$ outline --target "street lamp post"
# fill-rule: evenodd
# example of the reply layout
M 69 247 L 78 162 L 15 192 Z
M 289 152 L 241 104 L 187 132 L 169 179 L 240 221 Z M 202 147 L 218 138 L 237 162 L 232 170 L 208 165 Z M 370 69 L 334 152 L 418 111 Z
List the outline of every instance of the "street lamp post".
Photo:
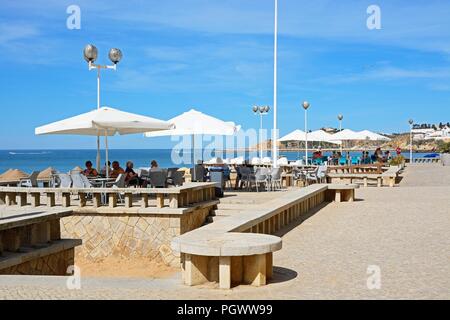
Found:
M 307 117 L 307 110 L 309 109 L 310 105 L 310 103 L 306 101 L 304 103 L 303 101 L 302 107 L 304 108 L 305 112 L 305 153 L 306 165 L 308 165 L 308 134 Z
M 263 116 L 265 116 L 269 113 L 270 109 L 270 107 L 268 106 L 254 106 L 253 109 L 252 109 L 255 114 L 260 116 L 260 121 L 259 140 L 259 156 L 261 160 L 263 157 L 263 148 L 262 144 L 263 136 Z
M 116 71 L 117 69 L 117 64 L 121 61 L 122 57 L 122 53 L 120 49 L 114 48 L 109 51 L 109 58 L 113 63 L 113 65 L 100 65 L 94 64 L 98 56 L 98 49 L 94 45 L 90 44 L 84 48 L 84 58 L 88 63 L 89 71 L 96 69 L 97 71 L 97 109 L 100 109 L 101 105 L 100 98 L 100 78 L 101 69 L 110 69 Z M 97 135 L 97 157 L 96 161 L 97 169 L 100 170 L 101 163 L 100 156 L 100 135 Z M 109 176 L 108 155 L 106 151 L 106 172 L 107 176 Z M 106 146 L 108 142 L 107 138 L 107 134 L 105 131 L 105 140 Z
M 410 127 L 410 164 L 414 163 L 413 162 L 413 126 L 414 122 L 411 118 L 409 121 Z
M 344 116 L 341 114 L 338 115 L 339 125 L 339 132 L 343 131 L 342 130 L 342 123 Z M 340 150 L 342 156 L 343 150 L 343 142 L 341 141 Z
M 275 10 L 274 33 L 274 117 L 273 136 L 272 147 L 273 165 L 274 169 L 278 167 L 277 163 L 278 159 L 278 145 L 277 147 L 278 140 L 277 117 L 277 60 L 278 38 L 278 0 L 275 0 L 275 7 L 274 12 Z

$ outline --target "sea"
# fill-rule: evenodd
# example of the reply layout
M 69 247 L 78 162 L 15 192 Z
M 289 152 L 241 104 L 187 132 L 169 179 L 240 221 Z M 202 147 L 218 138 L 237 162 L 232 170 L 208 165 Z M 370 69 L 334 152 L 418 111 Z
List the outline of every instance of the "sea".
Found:
M 97 150 L 81 150 L 0 150 L 0 174 L 9 169 L 19 169 L 27 173 L 44 170 L 50 166 L 60 172 L 67 172 L 77 166 L 84 168 L 85 161 L 91 160 L 95 167 Z M 135 168 L 141 168 L 149 167 L 152 160 L 156 160 L 160 167 L 166 168 L 181 167 L 192 167 L 192 152 L 184 152 L 180 150 L 164 149 L 114 149 L 109 151 L 109 161 L 118 161 L 124 168 L 127 161 L 133 161 Z M 215 157 L 226 158 L 233 158 L 242 156 L 246 159 L 251 159 L 258 156 L 257 152 L 229 152 L 213 150 L 195 150 L 195 161 L 200 160 L 207 161 Z M 291 162 L 304 157 L 305 152 L 280 152 L 280 155 L 287 157 Z M 413 157 L 422 157 L 426 154 L 420 153 L 414 153 Z M 359 156 L 362 152 L 351 152 L 351 156 Z M 102 150 L 102 165 L 105 161 L 105 154 Z M 271 158 L 271 153 L 269 152 L 263 155 Z M 409 158 L 409 153 L 404 153 L 405 158 Z M 324 154 L 329 155 L 326 151 Z

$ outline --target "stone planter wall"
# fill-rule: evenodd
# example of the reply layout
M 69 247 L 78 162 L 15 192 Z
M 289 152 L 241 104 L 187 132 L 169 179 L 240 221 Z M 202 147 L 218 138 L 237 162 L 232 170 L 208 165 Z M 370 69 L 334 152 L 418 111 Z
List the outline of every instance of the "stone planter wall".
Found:
M 180 263 L 180 255 L 171 251 L 170 244 L 173 238 L 202 226 L 213 207 L 201 208 L 185 214 L 120 214 L 90 213 L 74 212 L 72 216 L 61 219 L 61 231 L 63 237 L 74 237 L 83 240 L 83 245 L 77 249 L 76 254 L 94 262 L 98 262 L 110 256 L 116 256 L 125 258 L 144 257 L 152 260 L 161 259 L 167 265 L 178 267 Z

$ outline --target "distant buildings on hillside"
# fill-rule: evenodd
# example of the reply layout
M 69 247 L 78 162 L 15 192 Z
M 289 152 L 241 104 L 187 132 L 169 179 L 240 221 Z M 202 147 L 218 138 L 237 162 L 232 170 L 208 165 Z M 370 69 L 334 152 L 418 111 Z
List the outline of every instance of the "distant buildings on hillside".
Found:
M 415 140 L 439 140 L 450 139 L 450 123 L 441 123 L 437 125 L 435 124 L 417 124 L 413 125 L 413 129 L 412 132 Z

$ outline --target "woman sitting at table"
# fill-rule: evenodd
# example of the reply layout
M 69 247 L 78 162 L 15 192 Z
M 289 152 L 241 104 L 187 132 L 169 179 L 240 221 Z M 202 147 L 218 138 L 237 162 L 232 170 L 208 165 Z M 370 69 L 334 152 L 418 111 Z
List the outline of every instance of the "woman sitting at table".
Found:
M 132 161 L 128 161 L 126 165 L 125 175 L 126 173 L 125 183 L 129 186 L 141 186 L 142 184 L 142 182 L 138 175 L 133 169 L 134 165 Z
M 151 161 L 151 167 L 150 169 L 151 171 L 155 171 L 159 170 L 159 166 L 156 160 L 152 160 L 154 161 Z
M 88 177 L 97 177 L 98 175 L 97 169 L 93 168 L 93 165 L 91 161 L 87 161 L 85 164 L 86 168 L 83 172 L 84 175 Z
M 110 177 L 112 178 L 116 178 L 121 174 L 125 174 L 125 172 L 122 167 L 121 169 L 119 162 L 118 161 L 114 161 L 112 164 L 112 169 L 110 173 Z

